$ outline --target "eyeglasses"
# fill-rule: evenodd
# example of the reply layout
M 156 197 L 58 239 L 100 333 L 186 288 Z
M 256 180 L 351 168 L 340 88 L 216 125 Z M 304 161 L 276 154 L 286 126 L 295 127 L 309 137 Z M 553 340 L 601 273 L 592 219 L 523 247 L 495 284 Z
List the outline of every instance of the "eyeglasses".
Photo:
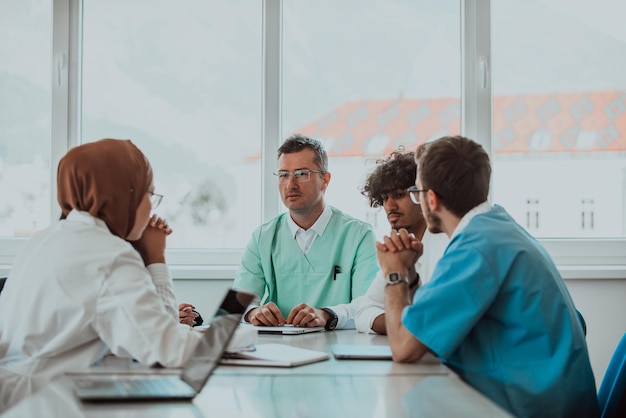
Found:
M 163 195 L 154 193 L 153 191 L 147 191 L 147 192 L 150 196 L 150 200 L 152 208 L 152 210 L 155 210 L 160 204 L 163 198 Z
M 320 170 L 315 170 L 303 169 L 301 170 L 296 170 L 292 173 L 285 171 L 280 171 L 273 173 L 278 179 L 279 183 L 285 183 L 289 181 L 289 176 L 291 175 L 297 183 L 307 183 L 310 179 L 311 173 L 316 173 L 325 174 L 325 172 Z
M 431 189 L 419 189 L 415 186 L 410 186 L 407 190 L 413 203 L 417 205 L 420 205 L 419 194 L 421 192 L 426 192 Z

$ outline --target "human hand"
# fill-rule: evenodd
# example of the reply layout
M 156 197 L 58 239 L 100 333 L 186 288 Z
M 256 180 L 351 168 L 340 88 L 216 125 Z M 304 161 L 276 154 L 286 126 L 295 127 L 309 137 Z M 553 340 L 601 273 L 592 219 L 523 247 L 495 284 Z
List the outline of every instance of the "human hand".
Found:
M 292 309 L 289 314 L 287 319 L 287 323 L 297 326 L 304 327 L 308 327 L 325 326 L 328 314 L 319 309 L 316 309 L 304 303 L 301 303 Z
M 163 231 L 166 235 L 170 235 L 173 231 L 169 226 L 166 220 L 163 218 L 158 217 L 156 214 L 153 214 L 150 219 L 149 224 L 148 222 L 148 227 L 157 229 Z
M 285 320 L 276 304 L 274 302 L 270 302 L 265 305 L 260 306 L 249 311 L 247 315 L 247 321 L 256 326 L 279 326 L 285 324 Z
M 165 258 L 166 236 L 170 235 L 173 232 L 165 220 L 153 213 L 140 239 L 131 243 L 135 249 L 139 252 L 146 266 L 156 263 L 165 263 Z
M 195 319 L 200 315 L 194 311 L 193 305 L 186 303 L 181 303 L 178 308 L 179 310 L 179 322 L 191 326 L 195 325 Z
M 376 245 L 378 262 L 385 276 L 391 272 L 396 271 L 406 275 L 410 271 L 414 271 L 414 266 L 418 259 L 423 254 L 423 244 L 413 235 L 403 228 L 398 231 L 392 230 L 390 235 L 384 237 L 383 242 L 377 242 Z

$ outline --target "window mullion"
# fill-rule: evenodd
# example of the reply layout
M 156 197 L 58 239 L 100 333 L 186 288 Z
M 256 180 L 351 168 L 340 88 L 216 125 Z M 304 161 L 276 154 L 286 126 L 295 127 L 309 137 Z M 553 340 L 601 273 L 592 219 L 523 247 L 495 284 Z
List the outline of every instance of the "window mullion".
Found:
M 462 90 L 461 94 L 462 134 L 479 142 L 491 155 L 491 81 L 490 77 L 491 71 L 491 48 L 490 35 L 491 31 L 490 10 L 490 0 L 461 0 L 461 30 Z
M 79 91 L 80 81 L 80 20 L 81 0 L 54 0 L 53 5 L 51 81 L 51 163 L 50 167 L 51 183 L 51 197 L 50 207 L 52 220 L 59 217 L 59 208 L 56 199 L 56 170 L 60 159 L 67 151 L 71 147 L 79 144 L 79 123 L 80 95 Z
M 275 180 L 271 174 L 275 170 L 276 160 L 276 151 L 279 146 L 281 135 L 281 123 L 282 43 L 282 5 L 280 0 L 264 0 L 263 5 L 263 81 L 262 104 L 263 108 L 262 176 L 262 220 L 265 221 L 275 217 L 279 210 L 279 198 Z

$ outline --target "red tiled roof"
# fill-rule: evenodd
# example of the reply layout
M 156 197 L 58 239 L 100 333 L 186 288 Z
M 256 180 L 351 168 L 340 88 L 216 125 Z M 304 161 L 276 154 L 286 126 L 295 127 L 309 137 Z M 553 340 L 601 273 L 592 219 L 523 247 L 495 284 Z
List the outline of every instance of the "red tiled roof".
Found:
M 498 153 L 530 153 L 610 151 L 626 151 L 626 91 L 597 91 L 593 92 L 495 96 L 493 102 L 493 152 Z M 330 157 L 373 156 L 384 156 L 403 145 L 406 150 L 412 150 L 425 141 L 447 135 L 459 134 L 460 128 L 460 100 L 455 98 L 431 99 L 365 100 L 348 102 L 295 131 L 323 141 Z M 260 153 L 248 158 L 252 160 L 260 158 Z
M 621 151 L 626 150 L 626 92 L 614 91 L 595 92 L 494 97 L 493 140 L 494 151 L 504 153 L 557 152 Z
M 454 132 L 458 133 L 460 124 L 460 115 L 459 100 L 451 98 L 437 99 L 369 100 L 349 102 L 325 116 L 301 128 L 298 132 L 324 141 L 330 156 L 355 156 L 387 154 L 402 144 L 407 149 L 415 147 L 419 142 L 431 137 L 438 136 Z

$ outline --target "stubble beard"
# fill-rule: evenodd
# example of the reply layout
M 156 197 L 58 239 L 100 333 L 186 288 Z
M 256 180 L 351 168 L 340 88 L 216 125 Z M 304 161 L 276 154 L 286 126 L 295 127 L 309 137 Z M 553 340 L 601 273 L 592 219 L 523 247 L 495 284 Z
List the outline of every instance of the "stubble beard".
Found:
M 423 213 L 424 217 L 426 220 L 428 229 L 430 233 L 435 234 L 442 233 L 443 231 L 442 226 L 442 222 L 440 217 L 432 212 L 428 203 L 424 202 L 427 203 L 422 207 L 424 208 Z

